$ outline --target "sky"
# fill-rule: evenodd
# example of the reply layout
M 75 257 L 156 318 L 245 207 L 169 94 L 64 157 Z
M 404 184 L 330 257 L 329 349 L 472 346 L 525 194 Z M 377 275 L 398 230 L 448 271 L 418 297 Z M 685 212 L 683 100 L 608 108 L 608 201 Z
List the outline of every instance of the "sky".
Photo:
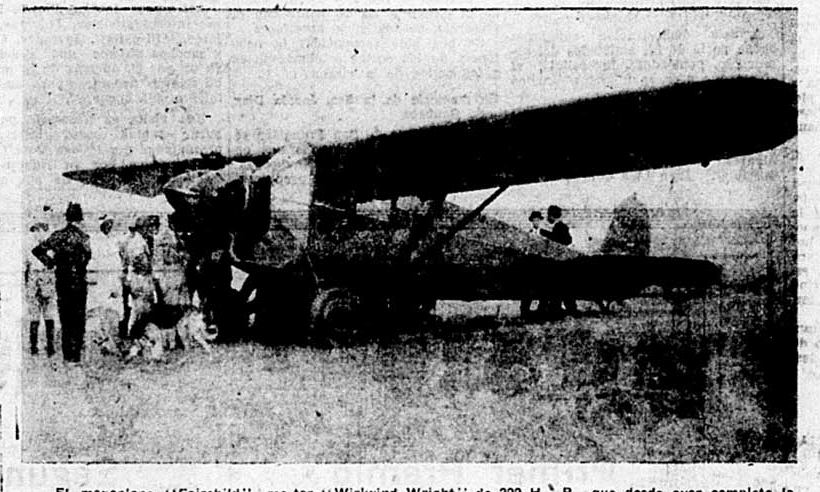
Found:
M 260 152 L 287 144 L 336 142 L 378 133 L 628 90 L 644 89 L 681 81 L 743 75 L 794 81 L 797 76 L 796 13 L 792 11 L 674 11 L 332 12 L 170 12 L 28 11 L 23 16 L 24 74 L 24 206 L 37 209 L 46 202 L 59 209 L 69 200 L 79 200 L 93 210 L 168 210 L 162 198 L 146 199 L 88 187 L 60 177 L 65 170 L 179 159 L 210 151 Z M 649 207 L 766 208 L 781 201 L 784 185 L 795 173 L 797 143 L 793 140 L 772 151 L 716 163 L 705 169 L 699 165 L 516 187 L 503 194 L 494 207 L 542 208 L 553 202 L 568 208 L 611 208 L 634 191 Z M 482 191 L 450 197 L 459 204 L 474 205 L 490 192 Z

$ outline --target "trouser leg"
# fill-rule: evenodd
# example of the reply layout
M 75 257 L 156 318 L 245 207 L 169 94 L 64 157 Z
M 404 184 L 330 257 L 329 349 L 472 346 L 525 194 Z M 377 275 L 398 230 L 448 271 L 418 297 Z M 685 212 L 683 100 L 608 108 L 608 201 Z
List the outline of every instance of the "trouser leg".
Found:
M 79 362 L 81 353 L 84 334 L 85 317 L 86 297 L 83 286 L 80 286 L 75 289 L 68 289 L 58 292 L 58 307 L 62 329 L 63 355 L 66 361 L 75 362 Z
M 76 362 L 80 362 L 83 343 L 84 330 L 83 321 L 80 317 L 80 313 L 78 309 L 75 309 L 72 315 L 71 329 L 69 331 L 69 360 Z
M 147 299 L 134 299 L 133 310 L 131 314 L 131 326 L 129 330 L 129 337 L 133 339 L 140 339 L 145 333 L 145 329 L 148 322 L 148 316 L 150 312 L 151 304 Z
M 87 293 L 84 287 L 78 293 L 75 314 L 74 346 L 74 360 L 79 362 L 81 358 L 84 343 L 86 316 L 86 309 Z
M 69 358 L 71 361 L 78 362 L 80 358 L 79 356 L 80 346 L 80 339 L 77 313 L 76 308 L 72 310 L 71 317 L 72 317 L 71 328 L 69 331 Z
M 31 321 L 29 329 L 30 347 L 30 353 L 33 355 L 37 355 L 38 351 L 38 338 L 39 324 L 39 320 L 35 321 Z
M 130 290 L 127 285 L 123 285 L 122 288 L 123 316 L 122 320 L 120 320 L 118 334 L 120 339 L 127 339 L 129 336 L 129 327 L 131 310 L 130 301 Z
M 61 344 L 63 356 L 64 360 L 69 361 L 71 360 L 72 353 L 71 346 L 72 340 L 70 334 L 72 330 L 70 316 L 60 315 L 61 327 Z
M 71 319 L 68 308 L 68 305 L 70 301 L 69 296 L 62 289 L 58 289 L 58 311 L 61 327 L 61 348 L 63 356 L 66 361 L 70 360 L 71 349 L 70 348 L 70 338 L 69 334 L 71 330 Z
M 53 356 L 55 351 L 54 348 L 54 328 L 55 330 L 54 320 L 50 319 L 45 319 L 46 339 L 46 352 L 49 357 Z

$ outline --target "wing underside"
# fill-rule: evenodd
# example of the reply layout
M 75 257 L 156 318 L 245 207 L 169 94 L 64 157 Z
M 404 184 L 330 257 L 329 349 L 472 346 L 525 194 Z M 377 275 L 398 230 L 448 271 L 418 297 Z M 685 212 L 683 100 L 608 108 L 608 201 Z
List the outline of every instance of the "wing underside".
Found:
M 351 193 L 357 202 L 409 195 L 436 197 L 446 194 L 501 186 L 567 179 L 700 163 L 754 153 L 774 148 L 796 134 L 797 116 L 796 85 L 773 80 L 750 79 L 723 79 L 675 85 L 655 90 L 619 94 L 470 120 L 375 136 L 344 144 L 317 148 L 314 153 L 317 164 L 316 189 L 332 195 Z

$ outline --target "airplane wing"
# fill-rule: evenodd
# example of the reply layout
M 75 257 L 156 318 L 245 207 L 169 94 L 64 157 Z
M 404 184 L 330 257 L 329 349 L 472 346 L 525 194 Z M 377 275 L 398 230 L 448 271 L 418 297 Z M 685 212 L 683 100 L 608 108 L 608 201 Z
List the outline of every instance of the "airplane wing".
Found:
M 316 164 L 315 189 L 319 199 L 331 202 L 336 196 L 359 202 L 403 196 L 440 197 L 446 194 L 501 186 L 594 176 L 707 162 L 769 150 L 797 134 L 797 84 L 768 79 L 732 78 L 675 84 L 655 89 L 621 93 L 377 135 L 345 143 L 313 146 L 312 157 Z M 64 173 L 69 178 L 110 189 L 154 195 L 160 192 L 161 184 L 177 173 L 240 159 L 222 156 L 218 159 L 198 159 L 136 167 L 114 167 Z M 244 157 L 259 162 L 266 161 L 268 155 Z
M 408 195 L 433 197 L 453 193 L 494 187 L 593 176 L 706 162 L 768 150 L 795 136 L 797 127 L 797 94 L 795 85 L 773 80 L 738 78 L 679 84 L 653 90 L 625 93 L 446 124 L 375 136 L 344 144 L 322 147 L 315 150 L 317 191 L 345 188 L 358 202 Z
M 232 162 L 252 162 L 262 166 L 274 152 L 256 155 L 242 155 L 227 157 L 217 153 L 204 154 L 198 158 L 166 162 L 154 162 L 149 164 L 103 167 L 85 170 L 68 171 L 63 174 L 67 178 L 102 188 L 127 193 L 148 197 L 153 197 L 160 194 L 164 185 L 177 176 L 191 171 L 220 169 Z

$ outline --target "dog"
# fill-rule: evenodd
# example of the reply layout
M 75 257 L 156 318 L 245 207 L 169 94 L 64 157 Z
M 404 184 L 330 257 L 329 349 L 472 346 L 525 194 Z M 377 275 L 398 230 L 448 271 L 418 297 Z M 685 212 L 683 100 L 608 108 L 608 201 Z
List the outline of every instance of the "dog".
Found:
M 215 325 L 208 326 L 201 311 L 191 307 L 160 305 L 156 305 L 149 315 L 143 334 L 131 347 L 126 357 L 126 361 L 131 360 L 141 354 L 149 360 L 158 360 L 162 359 L 166 351 L 178 349 L 191 349 L 198 345 L 207 352 L 211 352 L 210 342 L 214 341 L 218 336 L 218 329 Z

